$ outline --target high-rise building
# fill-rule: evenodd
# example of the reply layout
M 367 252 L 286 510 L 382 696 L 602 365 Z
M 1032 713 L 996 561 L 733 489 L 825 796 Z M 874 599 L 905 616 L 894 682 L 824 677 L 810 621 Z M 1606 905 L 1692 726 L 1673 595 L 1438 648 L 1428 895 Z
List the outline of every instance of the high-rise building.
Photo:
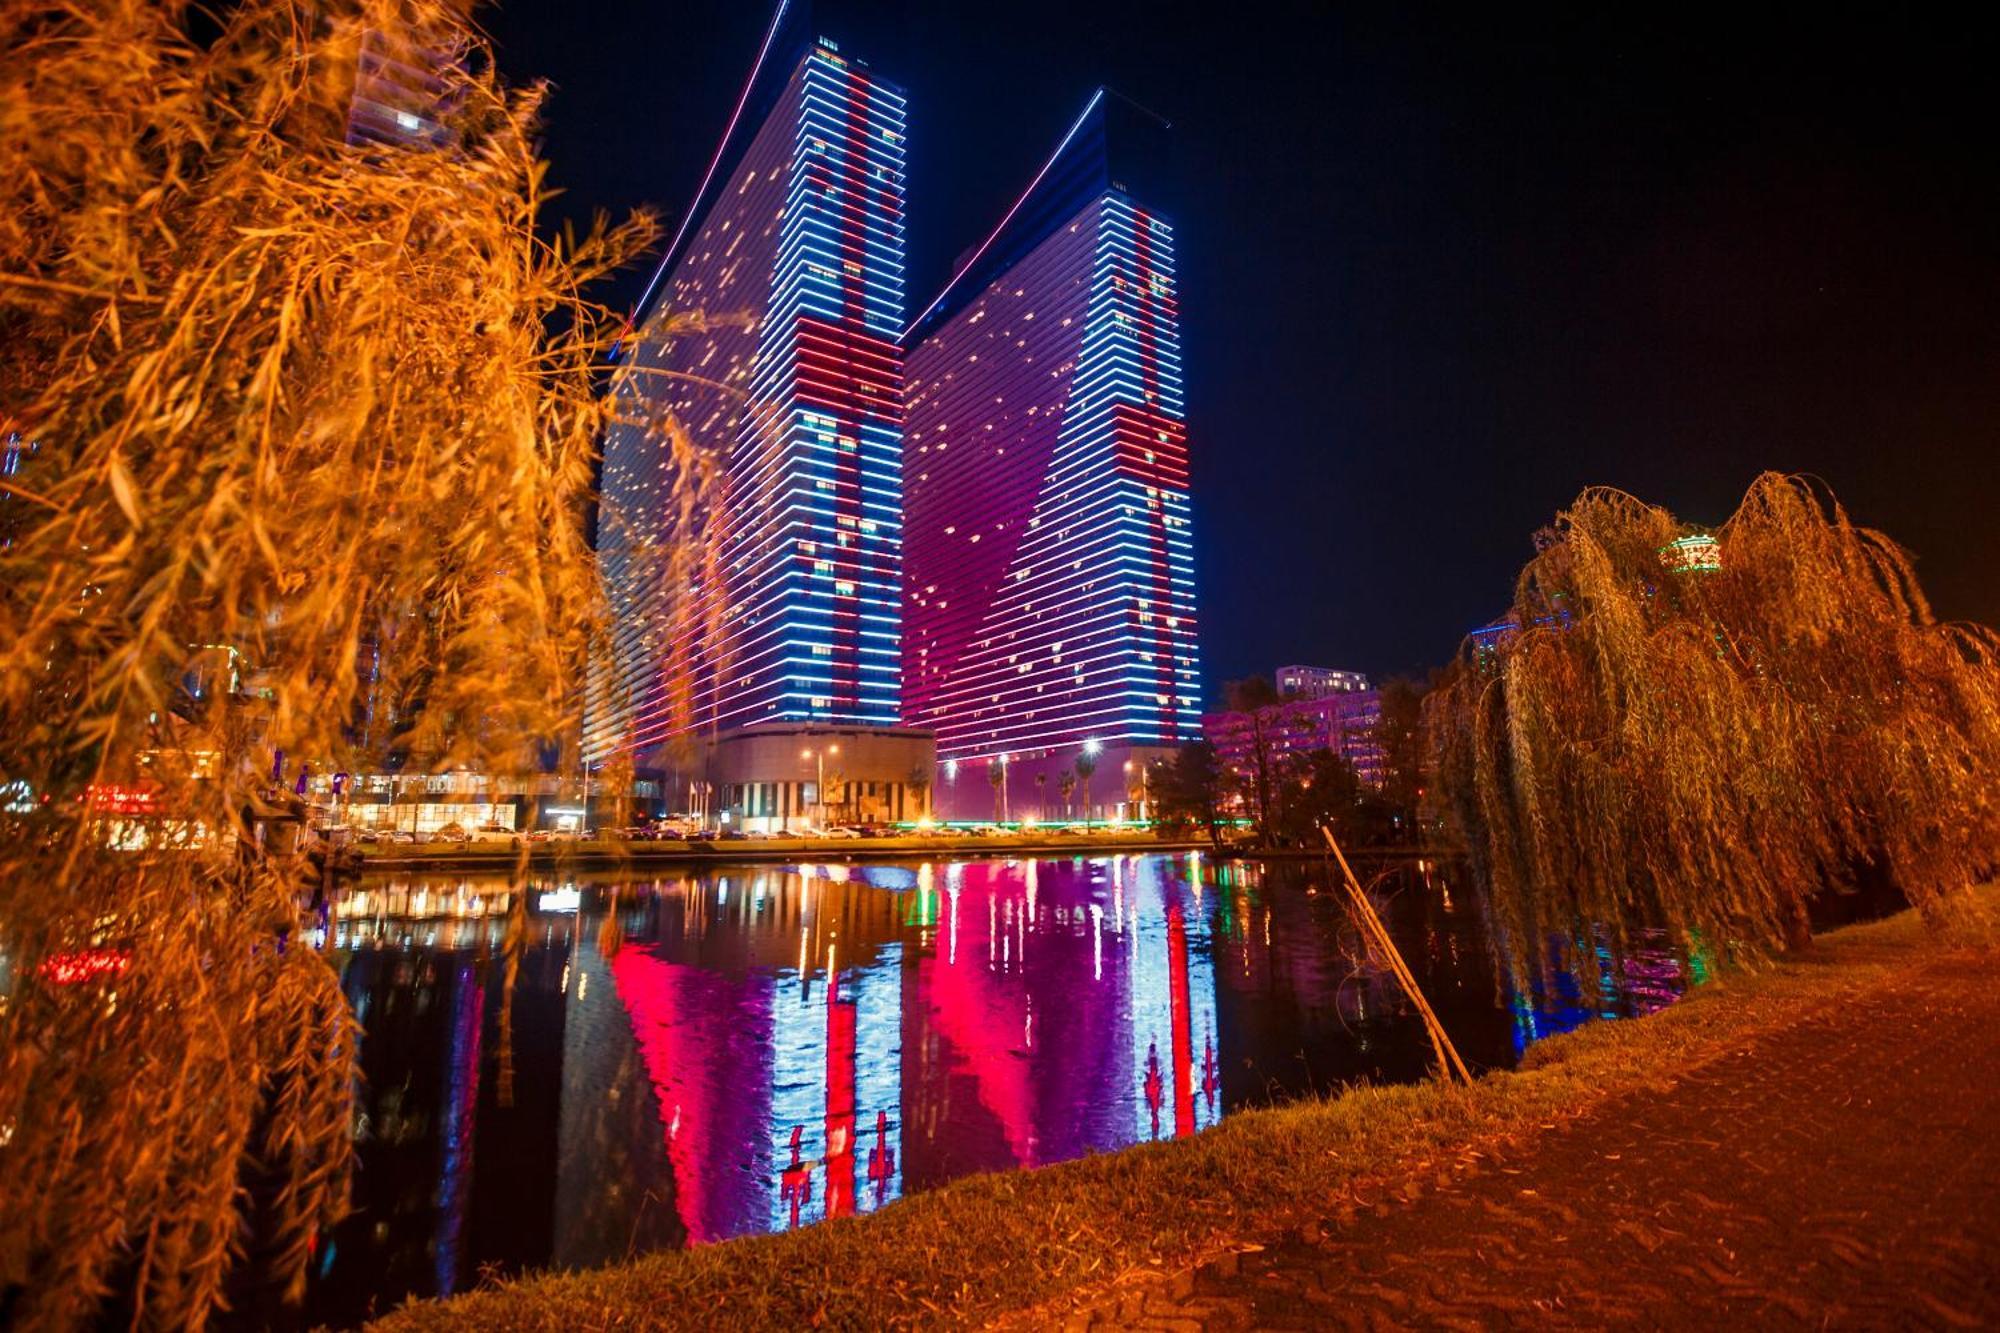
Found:
M 1301 665 L 1291 665 L 1278 667 L 1273 679 L 1278 692 L 1285 696 L 1313 699 L 1323 698 L 1334 694 L 1369 691 L 1370 685 L 1366 674 L 1336 669 Z
M 345 136 L 350 144 L 422 149 L 450 147 L 457 143 L 457 134 L 449 122 L 459 102 L 449 71 L 459 61 L 469 5 L 454 1 L 433 21 L 366 30 L 360 34 Z
M 677 737 L 700 736 L 713 752 L 746 728 L 879 727 L 896 752 L 868 760 L 851 741 L 844 752 L 877 783 L 928 761 L 928 739 L 892 732 L 900 717 L 901 495 L 904 97 L 829 40 L 798 39 L 799 9 L 781 4 L 698 195 L 646 295 L 616 425 L 604 444 L 596 543 L 614 614 L 613 650 L 593 681 L 588 747 L 596 759 L 622 750 L 649 764 Z M 814 773 L 736 771 L 709 778 L 748 792 L 760 818 L 795 822 L 812 805 Z M 719 492 L 690 508 L 681 482 L 688 460 L 656 426 L 669 415 L 719 464 Z M 667 333 L 670 322 L 698 314 L 700 327 Z
M 1053 804 L 1046 783 L 1086 753 L 1113 769 L 1136 748 L 1172 746 L 1200 735 L 1199 671 L 1173 227 L 1148 202 L 1147 187 L 1158 178 L 1164 123 L 1101 89 L 994 231 L 972 251 L 909 332 L 904 461 L 906 631 L 903 645 L 905 720 L 935 731 L 946 768 L 938 799 L 949 806 L 964 763 L 1002 764 L 994 801 L 974 782 L 955 814 L 1002 808 L 1004 783 L 1018 784 L 1009 811 Z

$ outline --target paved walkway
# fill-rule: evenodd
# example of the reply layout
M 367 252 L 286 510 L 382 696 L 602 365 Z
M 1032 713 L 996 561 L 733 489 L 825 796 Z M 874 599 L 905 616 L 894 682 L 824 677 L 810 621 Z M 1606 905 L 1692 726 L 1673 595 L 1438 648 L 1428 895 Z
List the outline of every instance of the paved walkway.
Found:
M 1593 1326 L 1680 1328 L 2000 1328 L 2000 981 L 1987 960 L 1950 954 L 1903 973 L 1837 1013 L 1808 1017 L 1698 1069 L 1668 1091 L 1626 1099 L 1524 1143 L 1483 1168 L 1416 1199 L 1396 1199 L 1275 1246 L 1221 1261 L 1089 1311 L 1074 1322 L 1169 1329 Z

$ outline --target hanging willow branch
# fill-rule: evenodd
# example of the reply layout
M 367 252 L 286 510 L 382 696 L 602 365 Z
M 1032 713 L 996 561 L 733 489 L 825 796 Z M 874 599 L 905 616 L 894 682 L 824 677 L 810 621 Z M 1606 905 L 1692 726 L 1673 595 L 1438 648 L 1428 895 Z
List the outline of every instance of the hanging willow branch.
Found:
M 300 760 L 331 768 L 475 766 L 514 773 L 573 740 L 581 692 L 605 613 L 582 520 L 596 442 L 618 396 L 601 393 L 604 357 L 622 324 L 580 293 L 654 238 L 646 217 L 554 245 L 535 235 L 544 169 L 533 150 L 540 93 L 502 89 L 481 36 L 443 0 L 242 0 L 207 11 L 149 0 L 0 0 L 0 442 L 22 461 L 0 504 L 0 1309 L 25 1327 L 87 1323 L 108 1294 L 144 1324 L 196 1327 L 216 1309 L 241 1246 L 245 1196 L 275 1229 L 276 1280 L 298 1291 L 309 1254 L 344 1209 L 356 1034 L 330 968 L 295 941 L 303 861 L 258 834 L 259 817 L 282 811 Z M 412 70 L 425 133 L 406 142 L 349 143 L 357 84 L 385 39 Z
M 1544 535 L 1519 580 L 1505 629 L 1474 637 L 1426 706 L 1441 789 L 1472 851 L 1503 941 L 1516 964 L 1538 971 L 1590 928 L 1605 927 L 1622 946 L 1634 928 L 1666 927 L 1688 947 L 1741 959 L 1800 938 L 1810 900 L 1868 877 L 1887 880 L 1935 922 L 1966 902 L 1963 890 L 2000 864 L 2000 640 L 1987 628 L 1934 622 L 1907 554 L 1881 534 L 1852 525 L 1845 511 L 1802 479 L 1763 474 L 1724 526 L 1707 535 L 1616 490 L 1586 490 Z

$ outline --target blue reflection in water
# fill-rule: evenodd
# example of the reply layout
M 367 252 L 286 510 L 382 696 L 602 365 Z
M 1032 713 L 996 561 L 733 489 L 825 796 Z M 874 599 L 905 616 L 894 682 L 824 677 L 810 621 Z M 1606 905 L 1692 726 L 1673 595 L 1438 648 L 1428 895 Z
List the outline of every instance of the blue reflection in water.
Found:
M 532 884 L 518 906 L 501 885 L 439 878 L 367 880 L 338 901 L 328 934 L 346 994 L 367 1027 L 357 1209 L 328 1243 L 307 1311 L 312 1320 L 349 1323 L 411 1295 L 449 1292 L 480 1271 L 603 1263 L 642 1250 L 701 1243 L 865 1212 L 965 1173 L 1026 1167 L 1205 1130 L 1231 1111 L 1354 1083 L 1422 1078 L 1432 1057 L 1421 1023 L 1387 972 L 1374 965 L 1320 869 L 1212 862 L 1198 855 L 1121 855 L 917 864 L 739 867 L 696 875 L 626 875 L 614 905 L 608 876 Z M 1470 1063 L 1509 1066 L 1529 1042 L 1599 1016 L 1643 1011 L 1679 993 L 1682 971 L 1670 956 L 1598 957 L 1597 975 L 1515 990 L 1498 977 L 1454 869 L 1422 861 L 1395 867 L 1372 891 L 1407 961 Z M 510 996 L 502 950 L 511 927 L 522 966 Z
M 472 1173 L 480 1059 L 483 989 L 478 985 L 470 956 L 460 960 L 451 985 L 450 1038 L 445 1079 L 446 1093 L 441 1130 L 442 1158 L 437 1204 L 439 1217 L 434 1252 L 436 1293 L 442 1295 L 455 1290 Z

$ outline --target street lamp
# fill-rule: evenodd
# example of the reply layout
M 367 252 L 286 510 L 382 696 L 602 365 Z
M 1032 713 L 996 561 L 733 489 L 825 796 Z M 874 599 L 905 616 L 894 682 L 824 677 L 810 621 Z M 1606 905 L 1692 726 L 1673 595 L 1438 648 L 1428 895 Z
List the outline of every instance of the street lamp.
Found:
M 1147 821 L 1149 801 L 1147 765 L 1140 761 L 1138 768 L 1140 783 L 1140 796 L 1138 816 L 1140 823 Z M 1127 790 L 1129 796 L 1130 788 L 1130 775 L 1134 768 L 1135 761 L 1129 759 L 1124 762 L 1124 770 L 1127 775 Z
M 815 804 L 818 815 L 817 824 L 823 828 L 825 824 L 824 769 L 825 756 L 830 753 L 837 756 L 840 748 L 836 744 L 820 749 L 809 748 L 801 752 L 801 760 L 812 760 L 816 762 Z

